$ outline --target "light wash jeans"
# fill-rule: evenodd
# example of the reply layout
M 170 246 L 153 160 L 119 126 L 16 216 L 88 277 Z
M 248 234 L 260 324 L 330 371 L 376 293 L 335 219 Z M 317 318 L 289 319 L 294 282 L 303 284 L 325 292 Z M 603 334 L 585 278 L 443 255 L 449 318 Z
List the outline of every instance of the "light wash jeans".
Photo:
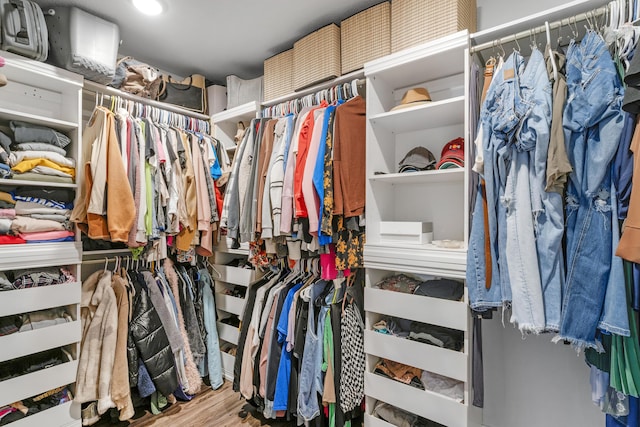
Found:
M 569 340 L 576 349 L 592 348 L 602 350 L 601 344 L 596 341 L 596 329 L 601 320 L 605 297 L 610 280 L 613 245 L 612 232 L 611 163 L 622 135 L 624 116 L 621 109 L 622 99 L 622 85 L 606 45 L 599 34 L 589 30 L 580 44 L 572 42 L 567 51 L 567 75 L 568 95 L 563 121 L 568 157 L 575 170 L 570 174 L 567 192 L 567 273 L 564 292 L 560 333 L 553 341 Z M 608 330 L 625 331 L 625 324 L 609 317 L 606 321 Z M 626 300 L 608 301 L 609 307 L 626 307 Z M 624 287 L 624 280 L 610 285 Z M 610 295 L 625 295 L 613 290 Z
M 212 288 L 213 284 L 211 277 L 206 269 L 199 269 L 199 286 L 202 286 L 202 293 L 204 313 L 204 322 L 207 333 L 207 357 L 206 357 L 210 382 L 212 389 L 217 389 L 223 385 L 221 357 L 220 350 L 216 319 L 216 312 L 214 296 Z

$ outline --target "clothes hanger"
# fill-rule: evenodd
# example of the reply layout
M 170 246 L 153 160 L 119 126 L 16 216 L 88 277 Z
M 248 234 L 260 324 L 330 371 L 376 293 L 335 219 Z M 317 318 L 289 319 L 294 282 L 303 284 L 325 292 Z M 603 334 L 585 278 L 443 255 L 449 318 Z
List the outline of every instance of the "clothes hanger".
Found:
M 514 41 L 517 47 L 517 48 L 512 49 L 515 51 L 513 52 L 521 53 L 521 45 L 520 47 L 518 39 L 515 34 L 514 35 Z
M 550 26 L 548 21 L 545 21 L 545 26 L 547 41 L 547 49 L 549 56 L 550 61 L 552 65 L 554 80 L 554 81 L 558 81 L 558 72 L 556 62 L 553 51 L 551 47 L 551 39 Z

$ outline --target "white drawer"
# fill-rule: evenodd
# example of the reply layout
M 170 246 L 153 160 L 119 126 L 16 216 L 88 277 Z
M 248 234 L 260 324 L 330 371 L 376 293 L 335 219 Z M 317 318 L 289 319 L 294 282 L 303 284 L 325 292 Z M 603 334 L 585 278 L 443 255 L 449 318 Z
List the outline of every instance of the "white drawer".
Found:
M 376 374 L 366 372 L 365 377 L 365 392 L 367 396 L 377 399 L 404 410 L 421 416 L 449 427 L 465 427 L 469 425 L 468 407 L 447 397 L 428 391 L 424 391 L 381 376 Z
M 373 331 L 367 330 L 365 334 L 365 353 L 384 358 L 435 373 L 464 382 L 468 381 L 468 371 L 467 356 L 463 353 L 445 349 L 419 342 L 387 335 Z
M 221 322 L 217 322 L 217 327 L 219 338 L 227 342 L 237 345 L 239 340 L 239 330 L 235 327 Z
M 245 303 L 244 299 L 224 294 L 215 294 L 216 305 L 217 309 L 230 313 L 242 316 Z
M 221 357 L 223 373 L 224 377 L 228 380 L 233 381 L 234 375 L 234 371 L 235 357 L 221 350 Z
M 365 311 L 377 313 L 446 327 L 467 332 L 468 326 L 468 305 L 461 301 L 453 301 L 379 289 L 368 287 L 365 290 Z
M 63 346 L 81 341 L 81 321 L 75 321 L 66 323 L 29 331 L 19 332 L 6 336 L 0 337 L 0 362 L 5 361 L 54 348 Z
M 236 285 L 247 286 L 256 281 L 261 275 L 255 270 L 224 265 L 214 264 L 215 270 L 219 272 L 219 276 L 213 272 L 214 280 Z
M 64 385 L 73 384 L 76 380 L 76 375 L 78 360 L 65 363 L 25 375 L 0 382 L 0 407 L 24 399 L 38 395 L 42 393 Z
M 75 404 L 72 402 L 67 402 L 62 404 L 14 422 L 10 424 L 13 427 L 31 427 L 54 426 L 68 426 L 74 423 L 80 423 L 76 425 L 81 425 L 80 404 Z
M 57 307 L 74 304 L 79 304 L 81 299 L 81 284 L 78 282 L 39 287 L 0 292 L 0 317 Z
M 364 421 L 364 426 L 367 427 L 394 427 L 394 425 L 387 422 L 381 419 L 369 414 L 365 414 Z

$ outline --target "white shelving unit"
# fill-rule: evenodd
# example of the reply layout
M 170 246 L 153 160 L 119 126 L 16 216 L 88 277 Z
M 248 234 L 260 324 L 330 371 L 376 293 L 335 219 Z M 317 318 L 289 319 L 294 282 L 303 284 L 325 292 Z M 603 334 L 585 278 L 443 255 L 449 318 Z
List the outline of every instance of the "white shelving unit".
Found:
M 74 359 L 65 363 L 0 382 L 0 406 L 35 396 L 55 388 L 75 384 L 81 333 L 80 314 L 81 284 L 77 282 L 65 284 L 0 292 L 0 317 L 65 306 L 73 318 L 72 322 L 26 332 L 20 332 L 0 337 L 0 363 L 46 350 L 64 347 Z M 49 65 L 4 52 L 0 52 L 7 62 L 1 70 L 7 77 L 9 83 L 0 89 L 0 126 L 5 127 L 11 119 L 51 127 L 69 136 L 72 142 L 67 149 L 67 155 L 79 161 L 81 140 L 81 93 L 83 82 L 82 77 Z M 0 246 L 0 271 L 31 268 L 68 266 L 79 281 L 82 250 L 78 235 L 76 242 L 11 245 Z M 81 426 L 79 405 L 69 402 L 10 424 L 17 427 L 38 426 Z M 17 186 L 37 186 L 76 189 L 78 185 L 3 179 L 0 182 L 0 190 Z M 77 167 L 77 173 L 82 174 L 82 167 Z
M 250 284 L 256 281 L 259 276 L 255 270 L 247 269 L 225 265 L 233 260 L 240 258 L 247 259 L 249 252 L 248 244 L 241 244 L 241 248 L 233 249 L 228 239 L 223 238 L 214 248 L 213 262 L 215 270 L 212 274 L 215 284 L 216 293 L 215 297 L 218 319 L 217 328 L 221 346 L 227 343 L 237 346 L 239 338 L 239 329 L 220 320 L 236 315 L 241 320 L 245 304 L 245 299 L 229 295 L 224 292 L 237 286 L 242 287 L 247 291 Z M 260 117 L 261 105 L 254 101 L 215 114 L 211 116 L 212 130 L 212 135 L 222 143 L 231 159 L 233 159 L 237 147 L 234 137 L 236 135 L 238 122 L 242 122 L 248 127 L 252 119 Z M 233 380 L 233 372 L 235 357 L 227 352 L 221 351 L 223 374 L 228 380 Z
M 450 427 L 481 426 L 481 412 L 470 404 L 472 395 L 470 384 L 471 321 L 466 294 L 462 301 L 452 301 L 384 290 L 374 287 L 380 280 L 396 272 L 413 273 L 423 278 L 438 277 L 461 279 L 465 278 L 468 212 L 467 191 L 468 170 L 464 168 L 398 174 L 398 164 L 411 149 L 420 146 L 427 148 L 439 161 L 443 145 L 456 138 L 465 137 L 466 103 L 465 51 L 469 44 L 469 34 L 464 31 L 364 64 L 367 81 L 367 239 L 364 256 L 366 270 L 365 307 L 366 316 L 365 349 L 367 356 L 367 370 L 365 376 L 365 394 L 367 398 L 365 426 L 385 426 L 389 424 L 371 415 L 377 400 Z M 455 329 L 464 333 L 464 347 L 459 352 L 375 332 L 372 327 L 376 322 L 389 316 Z M 464 399 L 462 403 L 440 394 L 415 388 L 375 374 L 374 367 L 381 357 L 464 382 Z M 457 240 L 463 242 L 462 249 L 444 249 L 431 245 L 389 244 L 380 238 L 380 221 L 420 221 L 433 222 L 433 240 Z M 432 102 L 392 111 L 407 90 L 414 87 L 423 87 L 429 91 Z

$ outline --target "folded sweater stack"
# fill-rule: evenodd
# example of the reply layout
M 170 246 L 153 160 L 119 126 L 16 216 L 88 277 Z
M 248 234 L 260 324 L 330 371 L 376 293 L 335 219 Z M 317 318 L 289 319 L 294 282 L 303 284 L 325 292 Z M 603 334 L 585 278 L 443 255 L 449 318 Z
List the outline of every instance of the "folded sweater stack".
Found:
M 66 156 L 66 148 L 71 142 L 70 138 L 55 130 L 50 128 L 12 120 L 10 127 L 13 134 L 13 139 L 0 131 L 0 178 L 14 178 L 24 180 L 70 183 L 75 182 L 75 160 Z
M 0 244 L 40 243 L 51 242 L 73 241 L 74 234 L 69 219 L 71 210 L 73 206 L 73 192 L 65 189 L 52 189 L 29 187 L 21 187 L 10 193 L 0 191 Z

